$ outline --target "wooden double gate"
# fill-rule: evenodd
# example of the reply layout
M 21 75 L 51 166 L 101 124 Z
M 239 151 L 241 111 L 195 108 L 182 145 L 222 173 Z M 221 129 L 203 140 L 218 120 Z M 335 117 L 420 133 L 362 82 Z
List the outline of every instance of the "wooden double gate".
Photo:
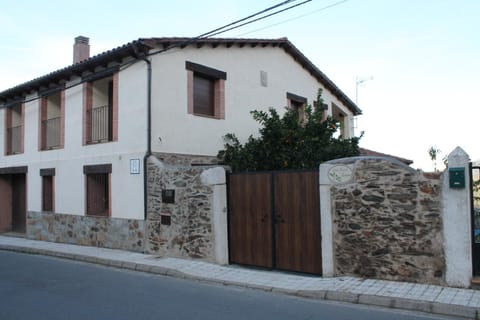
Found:
M 229 213 L 229 246 L 230 262 L 267 268 L 315 274 L 322 275 L 319 186 L 318 181 L 318 171 L 277 171 L 271 172 L 230 174 L 228 187 Z

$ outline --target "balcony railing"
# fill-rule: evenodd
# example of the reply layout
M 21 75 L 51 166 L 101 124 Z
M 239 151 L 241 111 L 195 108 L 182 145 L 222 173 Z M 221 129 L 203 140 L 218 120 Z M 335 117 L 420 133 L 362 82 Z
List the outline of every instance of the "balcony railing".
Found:
M 10 127 L 12 128 L 7 128 L 7 154 L 14 154 L 21 153 L 22 151 L 22 144 L 21 146 L 22 138 L 22 126 L 20 125 L 21 126 Z
M 108 105 L 103 105 L 105 106 L 96 107 L 91 110 L 89 110 L 90 114 L 91 124 L 91 132 L 90 143 L 95 143 L 100 142 L 111 141 L 111 122 L 110 109 Z
M 43 131 L 42 130 L 43 136 L 43 149 L 50 149 L 55 148 L 60 146 L 61 128 L 60 129 L 61 121 L 60 116 L 55 118 L 48 119 L 42 121 Z

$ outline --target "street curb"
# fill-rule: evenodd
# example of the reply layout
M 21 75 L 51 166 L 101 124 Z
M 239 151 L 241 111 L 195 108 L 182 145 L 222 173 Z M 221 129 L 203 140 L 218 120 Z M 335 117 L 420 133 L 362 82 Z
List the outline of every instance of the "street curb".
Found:
M 477 314 L 480 314 L 480 310 L 474 307 L 408 299 L 367 294 L 361 294 L 344 291 L 320 290 L 295 290 L 235 281 L 228 281 L 219 279 L 193 275 L 169 268 L 141 263 L 137 263 L 112 259 L 101 258 L 84 254 L 78 254 L 54 251 L 52 250 L 19 246 L 0 244 L 0 250 L 16 252 L 49 256 L 117 268 L 154 274 L 207 283 L 238 287 L 264 291 L 317 300 L 323 300 L 375 306 L 393 309 L 398 309 L 423 312 L 433 314 L 448 316 L 463 317 L 469 319 L 476 319 Z

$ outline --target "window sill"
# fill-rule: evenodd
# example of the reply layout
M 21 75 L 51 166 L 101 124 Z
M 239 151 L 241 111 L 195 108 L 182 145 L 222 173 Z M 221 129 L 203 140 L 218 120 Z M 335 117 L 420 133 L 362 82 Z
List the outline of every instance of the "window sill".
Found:
M 225 120 L 219 117 L 220 116 L 215 116 L 203 114 L 196 113 L 192 113 L 193 116 L 201 117 L 206 118 L 218 120 Z
M 40 149 L 40 151 L 47 151 L 58 150 L 63 149 L 63 146 L 57 146 L 53 147 L 45 148 Z
M 86 218 L 87 217 L 100 218 L 110 218 L 110 215 L 108 213 L 104 214 L 91 214 L 85 213 Z
M 98 140 L 94 141 L 87 141 L 85 145 L 94 145 L 108 143 L 115 142 L 117 141 L 111 140 Z

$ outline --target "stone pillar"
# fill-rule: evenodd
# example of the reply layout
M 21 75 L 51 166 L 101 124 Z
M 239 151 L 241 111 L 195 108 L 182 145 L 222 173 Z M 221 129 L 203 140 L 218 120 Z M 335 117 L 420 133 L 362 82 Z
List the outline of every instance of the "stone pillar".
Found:
M 212 202 L 213 202 L 212 208 L 213 212 L 212 213 L 213 231 L 214 235 L 215 259 L 216 263 L 223 265 L 228 264 L 228 235 L 227 212 L 227 200 L 226 177 L 226 173 L 224 167 L 216 167 L 214 168 L 208 169 L 202 172 L 201 177 L 201 181 L 203 185 L 212 186 L 213 190 Z
M 335 160 L 321 164 L 319 169 L 320 197 L 321 232 L 322 238 L 322 273 L 324 277 L 331 277 L 335 276 L 334 255 L 333 233 L 334 229 L 332 218 L 334 208 L 332 207 L 331 198 L 331 190 L 332 186 L 340 184 L 352 183 L 354 179 L 353 175 L 354 169 L 354 164 L 357 158 L 347 158 L 345 159 Z
M 448 285 L 458 287 L 467 287 L 471 286 L 472 268 L 471 235 L 471 196 L 469 182 L 471 173 L 469 169 L 469 157 L 459 146 L 448 155 L 448 168 L 464 168 L 465 172 L 466 188 L 450 188 L 449 183 L 449 171 L 444 175 L 443 188 L 443 204 L 444 202 L 443 215 L 444 238 L 445 240 L 444 247 L 446 263 L 446 281 Z

